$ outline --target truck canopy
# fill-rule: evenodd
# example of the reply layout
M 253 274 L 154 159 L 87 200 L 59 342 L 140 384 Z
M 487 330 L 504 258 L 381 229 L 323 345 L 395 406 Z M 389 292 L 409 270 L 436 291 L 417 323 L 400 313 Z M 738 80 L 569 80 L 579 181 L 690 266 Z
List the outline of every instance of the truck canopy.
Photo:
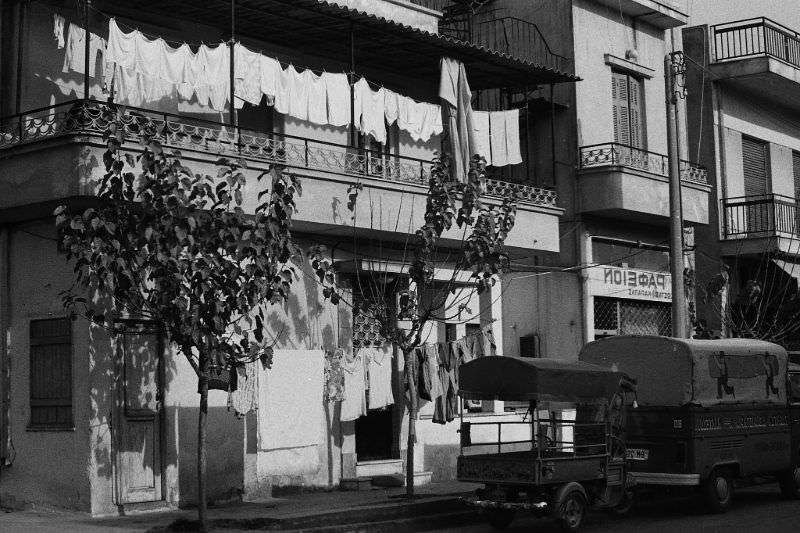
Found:
M 459 393 L 463 398 L 475 400 L 538 401 L 556 401 L 586 403 L 602 403 L 609 400 L 622 387 L 633 388 L 631 380 L 619 372 L 606 367 L 580 362 L 570 362 L 546 359 L 526 359 L 502 356 L 489 356 L 476 359 L 461 365 L 459 369 Z
M 615 336 L 591 342 L 584 346 L 579 356 L 582 361 L 622 371 L 638 381 L 638 403 L 642 405 L 679 406 L 688 404 L 706 406 L 735 403 L 787 404 L 787 372 L 788 354 L 781 346 L 760 340 L 739 339 L 700 340 L 652 336 Z

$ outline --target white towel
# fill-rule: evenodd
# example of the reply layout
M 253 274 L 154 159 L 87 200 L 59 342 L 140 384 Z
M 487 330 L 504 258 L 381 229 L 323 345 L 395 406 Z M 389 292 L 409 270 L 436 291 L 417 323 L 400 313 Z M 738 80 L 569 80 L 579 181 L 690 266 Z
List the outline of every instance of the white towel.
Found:
M 379 409 L 394 404 L 394 399 L 392 391 L 392 361 L 393 359 L 390 347 L 383 347 L 379 348 L 363 348 L 358 351 L 369 362 L 367 363 L 369 388 L 368 395 L 368 405 L 369 409 Z
M 335 126 L 345 126 L 350 124 L 351 118 L 351 91 L 347 76 L 341 72 L 335 74 L 324 72 L 322 77 L 325 81 L 327 103 L 328 119 L 329 124 Z
M 519 126 L 519 109 L 514 110 L 491 112 L 489 116 L 490 121 L 491 135 L 490 143 L 493 167 L 522 163 L 520 149 Z
M 307 89 L 308 97 L 308 121 L 318 124 L 328 124 L 328 119 L 327 100 L 325 79 L 321 76 L 318 76 L 310 70 L 304 70 L 304 81 Z
M 488 166 L 492 164 L 490 144 L 490 119 L 489 112 L 485 111 L 473 111 L 473 129 L 474 133 L 476 154 L 484 157 Z
M 275 84 L 275 100 L 274 107 L 277 112 L 284 114 L 288 114 L 289 108 L 291 85 L 291 79 L 288 71 L 290 68 L 294 70 L 290 65 L 287 69 L 281 70 Z
M 399 95 L 393 91 L 384 88 L 384 110 L 386 122 L 389 125 L 393 125 L 398 118 L 399 108 Z
M 323 411 L 324 365 L 324 352 L 320 350 L 275 350 L 272 367 L 266 370 L 261 369 L 258 379 L 259 387 L 258 428 L 258 449 L 265 450 L 302 447 L 319 444 L 323 441 L 325 431 Z
M 301 120 L 307 120 L 308 116 L 308 89 L 304 75 L 298 71 L 290 64 L 285 71 L 288 83 L 288 114 L 291 116 Z
M 366 389 L 365 362 L 360 354 L 356 354 L 351 360 L 345 355 L 344 373 L 345 379 L 344 397 L 341 403 L 340 412 L 340 421 L 351 421 L 367 414 L 366 403 Z
M 58 14 L 53 14 L 54 21 L 53 36 L 57 43 L 57 49 L 63 49 L 65 46 L 65 39 L 64 35 L 65 23 L 65 18 Z

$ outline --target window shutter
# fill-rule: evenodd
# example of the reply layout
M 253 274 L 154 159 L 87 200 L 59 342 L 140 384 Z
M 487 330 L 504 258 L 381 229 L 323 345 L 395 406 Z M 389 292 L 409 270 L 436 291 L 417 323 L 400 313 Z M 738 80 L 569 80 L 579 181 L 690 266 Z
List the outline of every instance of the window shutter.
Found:
M 796 201 L 800 200 L 800 152 L 796 151 L 792 152 L 793 167 L 794 189 L 794 197 Z
M 628 146 L 631 141 L 629 124 L 628 93 L 628 87 L 627 76 L 616 72 L 612 72 L 612 108 L 614 124 L 614 141 Z
M 633 147 L 640 148 L 645 148 L 645 140 L 643 118 L 643 106 L 642 81 L 632 77 L 628 77 L 628 85 L 630 124 L 630 143 Z
M 71 342 L 71 321 L 67 318 L 35 320 L 30 323 L 30 427 L 71 427 L 73 423 L 72 416 L 72 365 Z
M 767 193 L 767 163 L 766 150 L 767 146 L 765 142 L 754 139 L 742 137 L 742 149 L 744 180 L 744 190 L 746 196 L 759 196 Z

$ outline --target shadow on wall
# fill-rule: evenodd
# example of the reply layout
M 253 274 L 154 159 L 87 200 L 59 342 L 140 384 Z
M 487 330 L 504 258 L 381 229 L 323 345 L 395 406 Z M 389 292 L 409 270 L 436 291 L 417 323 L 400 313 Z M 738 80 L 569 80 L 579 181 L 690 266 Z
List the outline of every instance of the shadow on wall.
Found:
M 432 481 L 437 482 L 441 481 L 452 480 L 456 478 L 457 458 L 459 454 L 459 447 L 457 444 L 451 445 L 438 445 L 424 444 L 424 470 L 432 472 Z

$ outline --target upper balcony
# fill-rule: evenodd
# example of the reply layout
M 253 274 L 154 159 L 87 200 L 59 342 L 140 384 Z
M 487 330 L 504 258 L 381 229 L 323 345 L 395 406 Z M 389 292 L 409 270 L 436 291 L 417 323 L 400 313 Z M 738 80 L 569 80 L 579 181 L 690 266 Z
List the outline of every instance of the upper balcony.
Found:
M 672 2 L 653 0 L 593 0 L 596 2 L 604 5 L 613 10 L 614 16 L 624 14 L 633 18 L 664 30 L 685 25 L 688 20 L 688 16 L 680 11 L 676 5 L 676 2 Z
M 784 26 L 762 17 L 717 25 L 710 28 L 710 37 L 713 44 L 712 60 L 709 68 L 715 79 L 726 80 L 742 89 L 785 104 L 795 108 L 800 107 L 800 95 L 798 89 L 800 82 L 800 34 Z
M 580 147 L 580 162 L 578 181 L 581 211 L 630 221 L 666 225 L 669 219 L 669 164 L 667 156 L 616 143 Z M 681 177 L 682 207 L 684 222 L 690 225 L 707 224 L 710 187 L 707 182 L 707 171 L 701 166 L 682 160 L 680 165 Z
M 0 221 L 34 216 L 38 206 L 39 216 L 49 214 L 54 204 L 66 198 L 92 198 L 103 175 L 104 134 L 113 119 L 129 141 L 123 148 L 134 154 L 139 151 L 136 142 L 144 124 L 156 126 L 162 145 L 180 151 L 183 161 L 195 172 L 216 176 L 215 164 L 219 157 L 239 157 L 247 162 L 248 171 L 255 175 L 277 162 L 303 179 L 303 194 L 299 199 L 295 226 L 298 230 L 350 237 L 369 231 L 391 238 L 404 239 L 422 224 L 431 162 L 280 133 L 245 130 L 221 123 L 135 108 L 122 108 L 118 120 L 110 111 L 114 105 L 90 100 L 78 100 L 0 119 Z M 519 199 L 516 228 L 506 241 L 512 256 L 527 257 L 532 252 L 558 252 L 558 217 L 564 211 L 556 206 L 556 193 L 550 190 L 489 179 L 486 183 L 487 202 L 496 203 L 510 194 Z M 365 186 L 354 213 L 347 209 L 349 185 L 357 182 Z M 255 209 L 257 194 L 254 188 L 246 201 L 246 208 Z M 454 232 L 444 236 L 456 242 L 461 237 Z
M 795 198 L 773 194 L 722 199 L 721 203 L 722 209 L 722 255 L 733 256 L 744 254 L 760 254 L 772 252 L 800 255 L 797 242 L 800 237 L 800 206 Z

